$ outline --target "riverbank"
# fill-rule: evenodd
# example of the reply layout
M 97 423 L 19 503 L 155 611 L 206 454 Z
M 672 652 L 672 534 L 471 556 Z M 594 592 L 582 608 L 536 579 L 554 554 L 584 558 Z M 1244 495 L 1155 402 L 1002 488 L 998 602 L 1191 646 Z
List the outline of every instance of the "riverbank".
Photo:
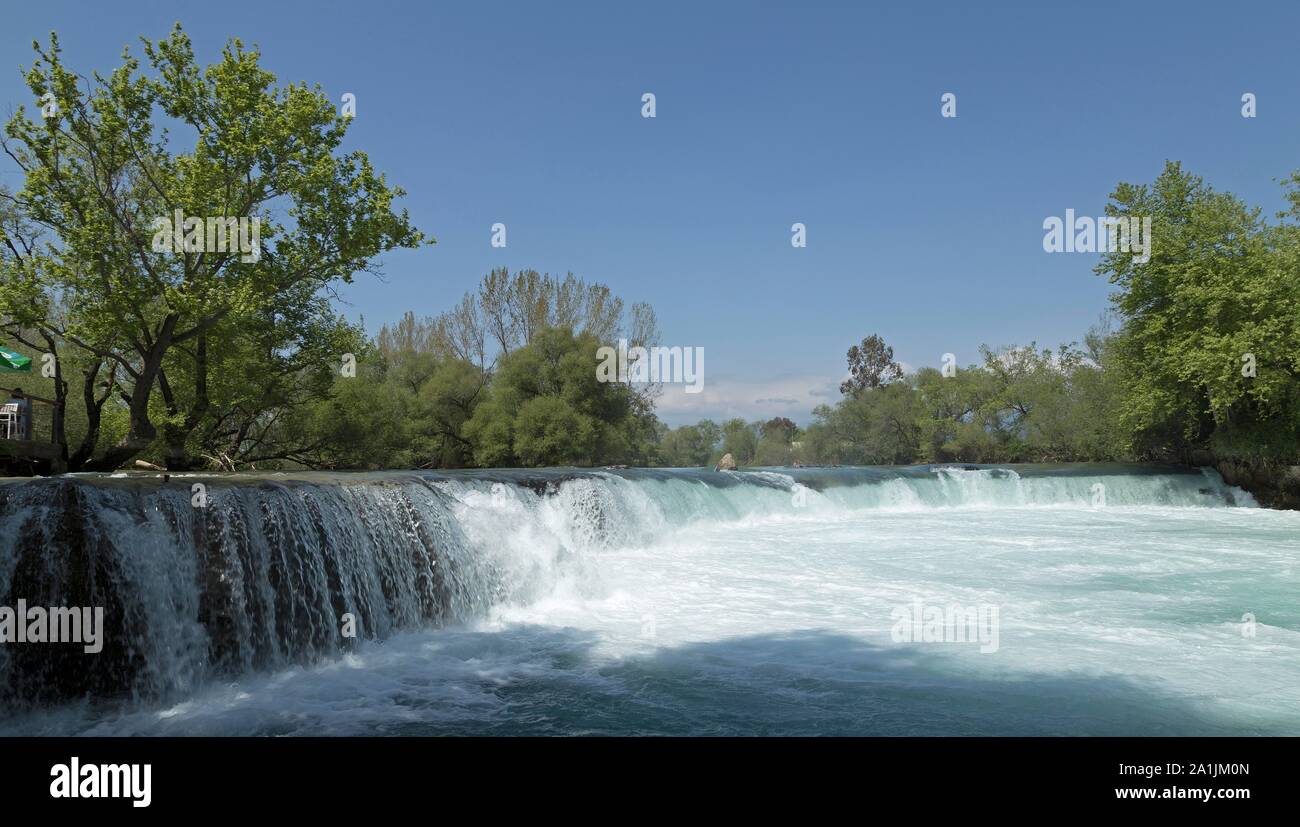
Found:
M 1261 461 L 1250 462 L 1238 460 L 1218 459 L 1213 464 L 1227 484 L 1239 487 L 1251 493 L 1262 507 L 1287 510 L 1300 510 L 1300 465 L 1291 465 Z

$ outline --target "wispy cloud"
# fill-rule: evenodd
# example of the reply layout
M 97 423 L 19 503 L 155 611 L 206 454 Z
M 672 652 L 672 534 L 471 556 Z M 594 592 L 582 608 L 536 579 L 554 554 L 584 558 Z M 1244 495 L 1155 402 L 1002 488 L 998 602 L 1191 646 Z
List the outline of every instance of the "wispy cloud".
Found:
M 719 421 L 734 417 L 755 420 L 783 416 L 803 424 L 811 421 L 814 406 L 837 399 L 840 379 L 819 375 L 797 375 L 758 380 L 746 380 L 706 377 L 703 392 L 687 395 L 681 385 L 666 384 L 657 405 L 657 413 L 665 422 L 674 427 L 707 418 Z

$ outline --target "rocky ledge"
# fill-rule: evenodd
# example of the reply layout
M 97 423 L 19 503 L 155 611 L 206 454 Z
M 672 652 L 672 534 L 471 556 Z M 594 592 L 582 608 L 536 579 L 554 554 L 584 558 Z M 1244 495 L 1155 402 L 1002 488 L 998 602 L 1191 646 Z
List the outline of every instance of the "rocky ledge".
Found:
M 1214 464 L 1227 484 L 1241 487 L 1251 493 L 1262 506 L 1279 509 L 1300 510 L 1300 465 L 1290 465 L 1260 461 L 1250 461 L 1219 459 Z

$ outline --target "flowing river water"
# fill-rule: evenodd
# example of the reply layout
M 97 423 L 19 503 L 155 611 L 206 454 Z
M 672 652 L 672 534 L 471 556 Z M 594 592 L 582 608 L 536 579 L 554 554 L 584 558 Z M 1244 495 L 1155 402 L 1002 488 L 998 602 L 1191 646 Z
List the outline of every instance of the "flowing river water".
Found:
M 565 469 L 426 473 L 81 476 L 0 483 L 0 605 L 97 606 L 105 608 L 104 647 L 97 655 L 66 644 L 0 643 L 0 735 L 811 734 L 1300 734 L 1300 512 L 1268 511 L 1208 470 L 1083 465 L 938 468 L 777 469 L 741 472 Z

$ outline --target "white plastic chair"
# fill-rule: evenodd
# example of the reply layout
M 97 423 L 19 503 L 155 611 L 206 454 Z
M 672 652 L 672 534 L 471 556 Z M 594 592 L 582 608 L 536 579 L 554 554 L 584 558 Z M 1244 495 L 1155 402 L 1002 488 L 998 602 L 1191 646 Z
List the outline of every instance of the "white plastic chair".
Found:
M 19 415 L 19 405 L 16 403 L 7 403 L 0 407 L 0 427 L 3 427 L 4 433 L 6 439 L 13 439 L 13 434 L 18 425 Z

